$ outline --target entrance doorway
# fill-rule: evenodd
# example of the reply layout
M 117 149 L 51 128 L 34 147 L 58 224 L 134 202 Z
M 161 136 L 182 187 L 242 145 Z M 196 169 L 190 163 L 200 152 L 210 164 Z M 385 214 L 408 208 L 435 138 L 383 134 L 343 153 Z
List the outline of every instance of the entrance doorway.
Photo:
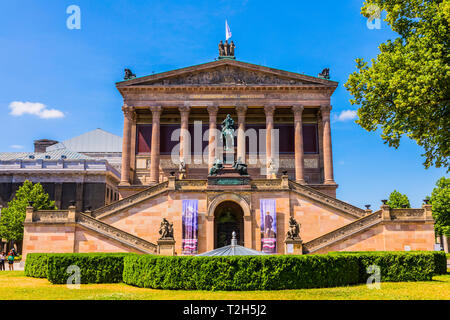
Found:
M 224 201 L 217 206 L 214 213 L 214 227 L 215 233 L 214 244 L 214 248 L 220 248 L 231 244 L 232 234 L 233 231 L 236 232 L 236 237 L 238 245 L 244 246 L 243 232 L 244 230 L 244 220 L 243 218 L 244 214 L 241 206 L 236 203 L 232 201 Z

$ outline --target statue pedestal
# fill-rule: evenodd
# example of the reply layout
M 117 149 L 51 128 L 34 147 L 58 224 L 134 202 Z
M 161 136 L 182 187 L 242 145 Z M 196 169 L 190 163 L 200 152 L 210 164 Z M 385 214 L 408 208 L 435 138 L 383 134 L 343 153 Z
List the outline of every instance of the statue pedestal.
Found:
M 301 255 L 303 254 L 302 245 L 303 241 L 299 238 L 294 238 L 296 239 L 286 239 L 285 242 L 285 254 L 290 255 Z
M 235 148 L 231 149 L 233 150 L 224 150 L 223 153 L 223 164 L 234 164 L 235 158 Z
M 157 240 L 157 255 L 174 256 L 175 254 L 175 240 L 172 238 L 167 238 L 165 239 L 161 239 Z

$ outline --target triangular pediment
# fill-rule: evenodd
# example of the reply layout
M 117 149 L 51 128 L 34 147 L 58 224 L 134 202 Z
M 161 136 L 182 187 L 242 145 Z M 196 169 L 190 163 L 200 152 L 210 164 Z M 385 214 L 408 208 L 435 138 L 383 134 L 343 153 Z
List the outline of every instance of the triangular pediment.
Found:
M 246 85 L 250 86 L 257 85 L 280 85 L 287 86 L 310 85 L 317 85 L 327 87 L 336 87 L 338 83 L 328 80 L 266 67 L 234 60 L 224 59 L 221 60 L 195 66 L 128 80 L 117 84 L 118 87 L 151 86 L 226 86 Z

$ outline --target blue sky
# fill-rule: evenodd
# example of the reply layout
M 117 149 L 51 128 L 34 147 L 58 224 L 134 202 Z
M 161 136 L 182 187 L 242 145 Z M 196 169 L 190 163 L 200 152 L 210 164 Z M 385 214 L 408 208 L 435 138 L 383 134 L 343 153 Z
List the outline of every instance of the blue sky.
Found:
M 367 203 L 376 209 L 394 188 L 408 195 L 413 206 L 419 207 L 423 198 L 431 192 L 437 179 L 446 174 L 444 169 L 423 169 L 422 149 L 405 137 L 397 150 L 384 145 L 378 133 L 367 133 L 350 119 L 341 122 L 336 119 L 344 111 L 357 109 L 349 103 L 350 96 L 343 86 L 351 72 L 355 70 L 355 58 L 371 59 L 377 56 L 379 43 L 397 37 L 383 20 L 380 29 L 369 30 L 366 19 L 359 14 L 363 0 L 329 1 L 284 1 L 280 2 L 247 0 L 241 1 L 146 1 L 64 0 L 33 1 L 3 1 L 0 13 L 0 82 L 1 134 L 0 151 L 32 151 L 34 139 L 46 138 L 62 141 L 98 127 L 122 136 L 123 115 L 121 111 L 122 99 L 114 84 L 123 78 L 123 70 L 126 66 L 139 76 L 212 61 L 217 57 L 217 42 L 224 38 L 224 20 L 228 20 L 236 46 L 236 55 L 238 60 L 315 76 L 325 67 L 330 67 L 331 79 L 339 82 L 339 86 L 332 98 L 333 114 L 332 132 L 335 179 L 339 185 L 338 198 L 361 207 Z M 81 8 L 81 30 L 69 30 L 65 24 L 69 15 L 65 11 L 72 4 Z M 25 114 L 18 104 L 14 115 L 10 106 L 13 101 L 41 103 Z

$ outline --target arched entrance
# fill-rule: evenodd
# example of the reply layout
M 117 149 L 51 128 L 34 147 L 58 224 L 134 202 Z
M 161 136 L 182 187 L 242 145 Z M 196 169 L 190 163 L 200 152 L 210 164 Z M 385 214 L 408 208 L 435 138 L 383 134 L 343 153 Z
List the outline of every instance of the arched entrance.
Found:
M 232 232 L 235 231 L 236 233 L 236 237 L 238 241 L 238 245 L 244 245 L 244 212 L 241 206 L 235 202 L 231 201 L 224 201 L 219 204 L 214 211 L 214 248 L 220 248 L 231 244 Z

